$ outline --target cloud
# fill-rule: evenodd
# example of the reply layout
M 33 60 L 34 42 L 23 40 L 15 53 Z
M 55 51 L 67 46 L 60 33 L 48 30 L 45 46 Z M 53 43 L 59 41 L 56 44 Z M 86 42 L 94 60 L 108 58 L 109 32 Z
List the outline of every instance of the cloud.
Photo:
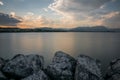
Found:
M 120 12 L 120 0 L 54 0 L 54 2 L 48 6 L 48 8 L 55 12 L 63 17 L 62 19 L 61 17 L 61 19 L 66 21 L 67 19 L 67 23 L 69 20 L 69 23 L 72 22 L 76 24 L 76 26 L 87 25 L 104 25 L 113 26 L 108 22 L 112 20 L 108 20 L 109 19 L 113 19 L 113 17 L 111 18 L 106 18 L 109 16 L 105 16 L 107 17 L 104 16 L 109 14 L 110 17 L 110 13 L 115 12 Z M 113 21 L 114 24 L 114 20 L 111 21 Z
M 76 18 L 78 18 L 75 16 L 79 16 L 79 18 L 82 14 L 82 16 L 86 16 L 84 14 L 85 12 L 85 14 L 99 8 L 104 4 L 109 1 L 111 0 L 54 0 L 54 3 L 50 4 L 49 7 L 50 9 L 60 14 L 67 16 L 72 16 Z
M 113 0 L 103 5 L 104 6 L 100 9 L 107 12 L 105 13 L 109 13 L 115 11 L 113 12 L 120 11 L 120 0 Z
M 35 13 L 29 12 L 27 12 L 27 15 L 33 16 L 34 14 Z
M 47 12 L 48 12 L 48 9 L 47 8 L 43 8 L 44 11 Z
M 113 12 L 109 14 L 108 14 L 105 16 L 103 17 L 106 17 L 103 21 L 104 24 L 111 27 L 116 28 L 118 28 L 119 27 L 120 29 L 120 12 Z
M 20 21 L 20 20 L 7 14 L 1 13 L 0 14 L 0 25 L 3 26 L 15 26 L 22 21 Z
M 16 13 L 14 12 L 10 12 L 10 16 L 15 17 L 16 15 Z
M 31 21 L 34 17 L 34 13 L 32 12 L 27 12 L 26 15 L 23 16 L 23 19 L 26 20 L 30 20 L 31 18 Z
M 1 1 L 0 0 L 0 5 L 4 5 L 5 4 Z
M 35 13 L 31 14 L 29 14 L 33 12 L 31 12 L 29 13 L 25 13 L 27 14 L 22 17 L 22 22 L 17 25 L 18 27 L 25 28 L 33 28 L 46 27 L 56 27 L 54 28 L 59 27 L 60 28 L 61 27 L 65 27 L 63 25 L 67 26 L 66 25 L 68 24 L 65 24 L 67 23 L 63 24 L 63 21 L 62 21 L 58 19 L 57 20 L 53 18 L 47 17 L 49 16 L 41 15 L 42 14 L 38 15 L 32 15 Z M 62 22 L 62 24 L 60 23 Z M 66 22 L 67 22 L 67 21 L 66 20 Z
M 26 15 L 25 14 L 22 18 L 22 22 L 17 26 L 19 27 L 26 28 L 30 28 L 43 27 L 48 27 L 53 26 L 54 20 L 49 18 L 45 16 L 39 15 L 34 15 L 34 13 L 32 12 L 27 12 Z

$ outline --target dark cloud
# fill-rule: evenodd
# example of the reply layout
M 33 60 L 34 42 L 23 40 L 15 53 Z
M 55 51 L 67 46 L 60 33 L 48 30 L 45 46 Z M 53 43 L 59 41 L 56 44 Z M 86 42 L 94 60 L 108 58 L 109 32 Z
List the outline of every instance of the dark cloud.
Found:
M 76 3 L 81 7 L 83 8 L 81 8 L 77 7 L 81 10 L 86 11 L 87 10 L 88 11 L 100 8 L 100 7 L 106 3 L 112 1 L 110 0 L 71 0 L 75 3 Z
M 111 1 L 113 0 L 54 0 L 54 3 L 49 6 L 49 8 L 55 11 L 57 9 L 59 11 L 66 12 L 64 11 L 71 12 L 86 12 L 100 8 L 100 7 L 106 3 L 110 2 Z
M 112 11 L 116 12 L 114 11 L 120 11 L 120 0 L 113 0 L 103 5 L 102 10 L 103 10 L 109 13 L 110 12 L 114 12 Z
M 96 25 L 98 20 L 100 24 L 103 25 L 111 26 L 115 25 L 119 27 L 120 26 L 119 23 L 120 19 L 119 18 L 119 14 L 114 14 L 115 15 L 109 18 L 107 17 L 111 16 L 111 12 L 113 14 L 114 12 L 117 13 L 115 12 L 120 12 L 120 0 L 55 0 L 53 1 L 55 2 L 50 5 L 49 6 L 50 9 L 58 13 L 58 14 L 62 14 L 65 18 L 67 16 L 72 18 L 73 19 L 77 21 L 85 21 L 83 22 L 89 21 L 89 23 L 93 23 L 91 22 L 96 21 Z M 105 22 L 102 22 L 103 21 Z
M 19 23 L 22 22 L 18 19 L 7 14 L 1 13 L 0 14 L 0 25 L 5 26 L 16 26 L 18 22 Z
M 56 12 L 65 16 L 68 16 L 66 15 L 73 17 L 73 18 L 78 20 L 78 19 L 82 20 L 87 18 L 89 16 L 93 16 L 99 13 L 100 13 L 100 15 L 106 12 L 106 10 L 101 10 L 100 8 L 107 3 L 111 2 L 113 0 L 54 0 L 54 3 L 50 4 L 49 7 L 51 10 L 56 11 Z

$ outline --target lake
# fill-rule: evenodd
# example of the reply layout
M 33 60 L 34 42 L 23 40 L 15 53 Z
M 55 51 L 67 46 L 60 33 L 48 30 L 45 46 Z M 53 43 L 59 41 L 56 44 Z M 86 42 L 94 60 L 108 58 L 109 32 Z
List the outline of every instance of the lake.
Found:
M 58 51 L 63 51 L 69 54 L 74 57 L 76 57 L 81 54 L 84 54 L 100 60 L 101 60 L 102 64 L 103 64 L 102 69 L 104 70 L 111 60 L 116 58 L 120 58 L 120 33 L 104 32 L 55 32 L 49 33 L 51 32 L 48 32 L 44 33 L 0 33 L 0 57 L 7 58 L 5 59 L 13 57 L 16 54 L 36 54 L 43 55 L 45 59 L 45 63 L 48 64 L 50 63 L 53 57 L 55 52 Z

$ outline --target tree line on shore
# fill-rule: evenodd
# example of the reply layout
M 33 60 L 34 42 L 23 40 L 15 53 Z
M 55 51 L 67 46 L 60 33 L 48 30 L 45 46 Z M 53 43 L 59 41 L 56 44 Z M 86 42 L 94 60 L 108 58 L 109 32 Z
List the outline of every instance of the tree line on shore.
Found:
M 108 28 L 104 26 L 95 26 L 93 27 L 83 27 L 69 28 L 51 28 L 47 27 L 37 28 L 24 28 L 26 29 L 20 28 L 0 28 L 0 32 L 120 32 L 120 28 Z

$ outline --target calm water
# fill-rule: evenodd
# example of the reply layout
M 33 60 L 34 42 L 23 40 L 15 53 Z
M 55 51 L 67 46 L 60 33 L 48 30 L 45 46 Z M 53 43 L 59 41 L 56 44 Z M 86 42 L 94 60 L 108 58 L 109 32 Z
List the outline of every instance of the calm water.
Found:
M 39 54 L 44 56 L 45 58 L 45 63 L 48 64 L 49 64 L 51 60 L 54 55 L 55 52 L 61 50 L 69 54 L 74 57 L 78 56 L 80 54 L 85 54 L 90 56 L 94 58 L 100 59 L 103 65 L 105 65 L 102 67 L 106 67 L 111 60 L 116 58 L 120 57 L 120 33 L 100 33 L 84 32 L 80 32 L 78 33 L 0 33 L 0 57 L 6 58 L 10 58 L 14 56 L 16 54 Z

